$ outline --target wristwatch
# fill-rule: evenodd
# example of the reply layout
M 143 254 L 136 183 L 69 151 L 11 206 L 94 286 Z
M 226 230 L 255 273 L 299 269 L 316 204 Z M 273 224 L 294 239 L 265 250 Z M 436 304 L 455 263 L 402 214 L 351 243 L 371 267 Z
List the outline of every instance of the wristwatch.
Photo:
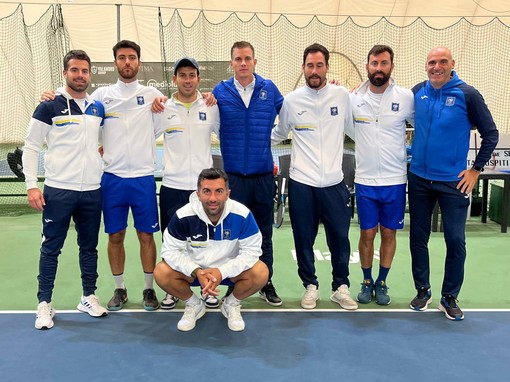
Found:
M 484 167 L 480 166 L 473 165 L 472 167 L 472 171 L 473 170 L 476 172 L 480 173 L 484 171 Z

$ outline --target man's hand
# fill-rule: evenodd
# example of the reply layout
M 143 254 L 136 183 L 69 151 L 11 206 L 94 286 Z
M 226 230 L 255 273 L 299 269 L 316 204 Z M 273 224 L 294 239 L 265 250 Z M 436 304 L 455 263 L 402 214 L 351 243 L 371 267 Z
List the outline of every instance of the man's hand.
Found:
M 167 96 L 161 96 L 155 98 L 152 104 L 151 111 L 155 113 L 160 113 L 164 111 L 165 107 L 164 105 L 168 98 Z
M 480 173 L 472 169 L 467 169 L 458 174 L 458 178 L 462 178 L 458 184 L 457 187 L 461 192 L 466 194 L 470 194 L 472 190 L 478 179 Z
M 27 198 L 30 205 L 30 206 L 38 211 L 43 211 L 45 205 L 45 201 L 42 193 L 39 188 L 32 188 L 27 191 Z
M 44 91 L 41 95 L 40 102 L 46 101 L 50 101 L 55 99 L 55 91 L 51 90 L 49 91 Z
M 211 91 L 207 93 L 202 93 L 202 97 L 203 97 L 206 103 L 206 106 L 210 107 L 215 105 L 217 104 L 217 100 Z
M 218 296 L 220 292 L 217 288 L 222 280 L 222 275 L 218 268 L 210 268 L 208 269 L 202 269 L 197 272 L 197 278 L 202 288 L 202 292 L 203 296 L 211 295 L 212 296 Z

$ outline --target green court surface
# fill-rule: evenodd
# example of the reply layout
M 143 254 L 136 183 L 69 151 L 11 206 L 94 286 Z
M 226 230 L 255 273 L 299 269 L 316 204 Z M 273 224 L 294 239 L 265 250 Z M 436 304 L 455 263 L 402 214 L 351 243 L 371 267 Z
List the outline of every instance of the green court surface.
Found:
M 510 234 L 500 233 L 500 226 L 492 221 L 482 225 L 479 218 L 474 217 L 467 222 L 467 256 L 465 280 L 459 299 L 459 305 L 464 309 L 510 309 L 510 297 L 505 288 L 510 272 Z M 19 216 L 0 216 L 0 287 L 1 293 L 0 310 L 35 310 L 37 303 L 36 297 L 41 221 L 39 213 Z M 293 246 L 292 231 L 287 215 L 281 229 L 274 229 L 274 274 L 273 281 L 283 301 L 282 309 L 298 309 L 300 299 L 304 290 L 298 277 L 295 262 L 292 255 Z M 81 292 L 75 230 L 70 229 L 63 251 L 59 258 L 59 266 L 52 304 L 58 310 L 76 309 Z M 361 305 L 359 309 L 406 309 L 415 292 L 411 274 L 408 232 L 407 227 L 397 235 L 397 251 L 388 280 L 392 302 L 389 307 L 380 307 L 374 303 Z M 135 231 L 130 223 L 126 240 L 126 250 L 127 256 L 125 278 L 129 299 L 125 309 L 142 309 L 143 274 L 141 268 Z M 321 227 L 315 244 L 317 273 L 319 278 L 321 300 L 316 307 L 322 309 L 340 309 L 329 300 L 331 284 L 331 268 L 323 229 Z M 430 242 L 433 307 L 437 305 L 442 280 L 445 254 L 445 247 L 442 233 L 432 233 Z M 111 296 L 114 286 L 108 263 L 106 250 L 107 236 L 101 231 L 99 247 L 99 277 L 97 294 L 104 304 Z M 358 292 L 362 276 L 359 263 L 351 262 L 350 268 L 351 294 L 353 298 Z M 243 309 L 273 309 L 257 296 L 252 296 L 243 302 Z M 351 222 L 350 238 L 352 251 L 356 251 L 359 233 L 356 217 Z M 161 234 L 156 232 L 156 245 L 160 248 Z M 377 276 L 378 261 L 374 261 L 374 276 Z M 164 293 L 156 287 L 158 297 L 162 298 Z M 177 308 L 184 308 L 180 301 Z

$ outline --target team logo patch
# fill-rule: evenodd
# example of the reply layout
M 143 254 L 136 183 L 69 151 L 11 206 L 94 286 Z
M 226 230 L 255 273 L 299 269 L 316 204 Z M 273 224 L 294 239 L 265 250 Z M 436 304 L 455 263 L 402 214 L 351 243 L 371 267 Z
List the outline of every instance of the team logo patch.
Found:
M 145 101 L 144 103 L 144 97 L 142 96 L 137 96 L 137 104 L 140 105 L 144 105 Z
M 339 107 L 335 106 L 330 108 L 330 112 L 332 116 L 337 116 L 338 114 L 338 108 Z
M 204 112 L 199 112 L 199 119 L 202 121 L 206 121 L 206 113 Z
M 262 100 L 266 100 L 267 98 L 267 91 L 265 90 L 261 90 L 259 96 L 260 99 Z
M 92 115 L 96 115 L 97 117 L 98 113 L 98 109 L 95 107 L 91 107 L 91 111 Z
M 226 240 L 230 240 L 231 238 L 231 230 L 229 229 L 224 229 L 223 232 L 223 238 Z
M 446 98 L 446 106 L 453 106 L 455 103 L 456 97 L 451 96 Z
M 394 112 L 398 112 L 399 110 L 399 103 L 392 103 L 391 110 Z

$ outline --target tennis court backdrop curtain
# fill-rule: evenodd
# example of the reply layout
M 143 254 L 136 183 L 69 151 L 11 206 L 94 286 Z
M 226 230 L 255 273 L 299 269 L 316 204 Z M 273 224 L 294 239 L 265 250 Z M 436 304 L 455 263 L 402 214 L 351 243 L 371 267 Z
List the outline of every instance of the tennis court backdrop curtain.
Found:
M 510 132 L 510 88 L 508 84 L 508 58 L 510 47 L 510 3 L 505 0 L 455 0 L 435 4 L 414 0 L 407 1 L 367 0 L 362 2 L 333 0 L 312 0 L 299 2 L 260 0 L 254 3 L 219 0 L 198 1 L 192 0 L 165 1 L 75 0 L 53 2 L 34 0 L 21 5 L 14 1 L 0 1 L 0 105 L 0 162 L 4 159 L 7 152 L 22 144 L 28 122 L 41 92 L 61 85 L 62 57 L 68 49 L 83 49 L 97 62 L 113 62 L 112 48 L 118 38 L 136 40 L 142 47 L 142 61 L 162 63 L 163 68 L 169 68 L 176 59 L 183 56 L 193 56 L 204 66 L 203 85 L 231 75 L 228 64 L 232 42 L 246 39 L 254 44 L 258 61 L 257 72 L 275 82 L 284 94 L 303 84 L 301 76 L 302 51 L 308 45 L 315 42 L 322 43 L 332 52 L 329 77 L 337 79 L 348 87 L 356 85 L 365 78 L 366 53 L 375 44 L 387 44 L 393 47 L 395 54 L 394 77 L 399 85 L 408 88 L 426 79 L 425 58 L 431 47 L 441 44 L 451 47 L 460 77 L 480 90 L 491 110 L 501 133 Z M 171 71 L 167 71 L 166 83 L 170 84 Z M 173 88 L 167 87 L 164 91 L 170 93 Z

